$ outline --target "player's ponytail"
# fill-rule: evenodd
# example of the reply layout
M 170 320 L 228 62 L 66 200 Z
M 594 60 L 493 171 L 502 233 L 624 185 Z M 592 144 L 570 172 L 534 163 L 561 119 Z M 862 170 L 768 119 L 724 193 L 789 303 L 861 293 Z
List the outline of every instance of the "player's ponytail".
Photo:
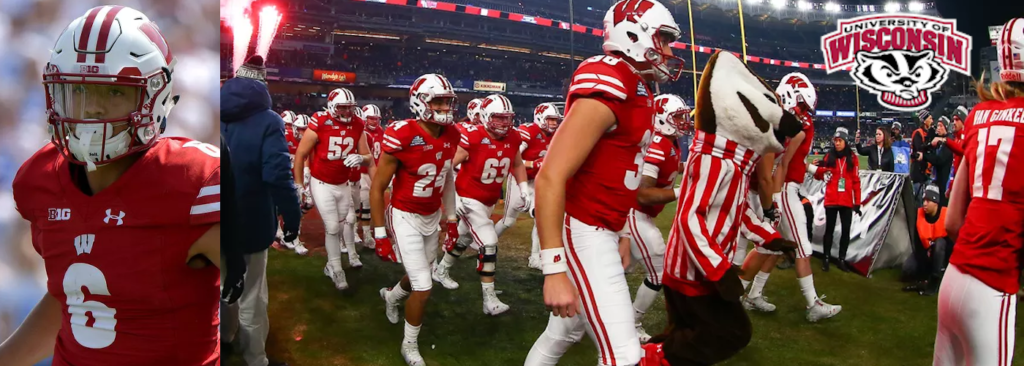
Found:
M 974 81 L 976 91 L 981 102 L 994 100 L 1003 101 L 1013 98 L 1020 97 L 1024 97 L 1024 82 L 991 82 L 987 90 L 984 86 L 984 80 L 985 74 L 983 70 L 980 78 Z

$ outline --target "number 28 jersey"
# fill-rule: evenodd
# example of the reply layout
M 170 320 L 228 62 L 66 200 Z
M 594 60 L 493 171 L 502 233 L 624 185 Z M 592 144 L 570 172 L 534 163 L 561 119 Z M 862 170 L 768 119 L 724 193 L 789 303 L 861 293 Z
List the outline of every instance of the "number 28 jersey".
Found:
M 474 199 L 488 206 L 494 205 L 500 197 L 502 190 L 502 185 L 512 168 L 521 143 L 520 136 L 514 131 L 510 131 L 502 140 L 494 140 L 482 126 L 468 126 L 463 131 L 459 145 L 469 153 L 468 160 L 462 163 L 461 170 L 456 179 L 456 189 L 459 196 Z M 508 184 L 516 184 L 513 180 Z
M 350 182 L 353 175 L 352 170 L 359 170 L 350 168 L 344 165 L 344 159 L 350 154 L 358 154 L 358 144 L 364 129 L 364 122 L 357 116 L 353 116 L 349 123 L 342 123 L 332 118 L 327 112 L 321 111 L 313 115 L 307 128 L 317 133 L 317 141 L 312 154 L 309 158 L 310 175 L 315 178 L 326 183 L 334 185 L 344 184 Z M 358 172 L 354 175 L 358 177 Z
M 605 104 L 615 114 L 616 122 L 613 128 L 603 134 L 580 167 L 567 183 L 565 210 L 570 215 L 584 223 L 618 232 L 624 227 L 629 209 L 635 206 L 642 173 L 646 149 L 652 139 L 654 118 L 653 95 L 637 71 L 625 61 L 616 56 L 595 56 L 583 62 L 576 71 L 570 85 L 565 109 L 570 110 L 579 98 L 590 98 Z
M 400 161 L 400 165 L 395 175 L 392 190 L 391 205 L 402 211 L 424 215 L 432 215 L 440 209 L 446 176 L 452 169 L 452 163 L 461 135 L 454 126 L 444 127 L 439 137 L 435 138 L 426 131 L 414 120 L 392 122 L 385 130 L 382 141 L 382 150 Z
M 971 198 L 950 262 L 987 285 L 1005 293 L 1015 293 L 1020 289 L 1019 280 L 1024 240 L 1024 98 L 1017 97 L 1004 101 L 986 101 L 974 107 L 965 121 L 964 155 L 961 163 L 967 169 L 966 178 L 968 182 L 967 192 Z

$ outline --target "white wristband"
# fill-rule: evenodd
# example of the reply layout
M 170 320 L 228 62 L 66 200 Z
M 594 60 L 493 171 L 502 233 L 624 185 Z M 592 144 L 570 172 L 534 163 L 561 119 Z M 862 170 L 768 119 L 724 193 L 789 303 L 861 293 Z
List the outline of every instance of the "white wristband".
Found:
M 388 236 L 384 227 L 374 227 L 374 232 L 373 234 L 375 239 L 380 239 L 385 238 Z
M 542 271 L 544 275 L 563 273 L 568 270 L 567 259 L 565 255 L 565 248 L 554 248 L 552 249 L 542 249 L 540 252 L 541 257 Z
M 529 188 L 528 183 L 524 181 L 525 182 L 519 182 L 518 185 L 520 192 L 523 192 L 524 195 L 529 192 Z

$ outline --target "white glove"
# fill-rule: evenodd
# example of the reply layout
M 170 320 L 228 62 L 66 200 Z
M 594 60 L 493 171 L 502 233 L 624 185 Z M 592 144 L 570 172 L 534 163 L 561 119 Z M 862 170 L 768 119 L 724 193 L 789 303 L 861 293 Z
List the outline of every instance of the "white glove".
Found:
M 518 207 L 518 211 L 523 212 L 527 211 L 532 208 L 532 204 L 533 192 L 530 191 L 530 188 L 527 182 L 522 182 L 518 184 L 521 196 L 522 206 Z
M 464 217 L 468 214 L 468 211 L 465 204 L 464 205 L 460 197 L 456 203 L 456 214 L 457 214 L 459 218 Z
M 352 168 L 357 167 L 361 165 L 364 159 L 363 155 L 356 154 L 352 154 L 354 155 L 349 155 L 345 158 L 344 162 L 345 166 Z
M 677 185 L 674 190 L 677 201 L 681 195 L 682 186 L 681 185 Z

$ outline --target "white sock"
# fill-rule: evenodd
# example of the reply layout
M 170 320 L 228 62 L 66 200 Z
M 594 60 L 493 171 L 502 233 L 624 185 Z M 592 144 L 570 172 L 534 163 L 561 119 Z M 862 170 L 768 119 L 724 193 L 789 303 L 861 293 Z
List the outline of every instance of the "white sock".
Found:
M 494 295 L 495 291 L 495 287 L 493 282 L 489 283 L 481 282 L 483 294 L 485 295 L 490 294 Z
M 327 252 L 328 264 L 336 271 L 342 270 L 341 257 L 341 245 L 339 235 L 327 233 L 325 237 L 325 248 Z
M 759 271 L 759 272 L 755 277 L 752 285 L 748 294 L 748 298 L 754 298 L 762 296 L 763 289 L 770 275 L 770 272 Z
M 750 287 L 751 281 L 746 280 L 742 278 L 740 278 L 740 280 L 744 290 L 746 290 Z
M 363 235 L 363 240 L 364 242 L 370 240 L 372 240 L 373 237 L 372 237 L 370 225 L 366 225 L 362 227 Z
M 449 253 L 445 252 L 443 256 L 442 261 L 437 265 L 446 269 L 451 268 L 455 263 L 457 259 L 458 258 Z
M 358 251 L 356 248 L 355 233 L 353 225 L 346 222 L 341 223 L 343 229 L 342 236 L 345 245 L 348 250 L 348 255 L 351 259 L 352 257 L 359 258 Z
M 645 313 L 652 305 L 658 293 L 659 292 L 647 286 L 646 281 L 638 287 L 633 305 L 634 310 L 641 315 Z
M 505 220 L 503 219 L 494 224 L 496 236 L 500 237 L 504 231 L 510 227 L 510 226 L 505 224 Z
M 401 287 L 400 282 L 397 284 L 389 291 L 386 294 L 387 301 L 391 303 L 397 303 L 405 299 L 410 293 L 406 291 Z
M 801 290 L 809 307 L 812 306 L 817 298 L 816 292 L 814 286 L 813 275 L 809 275 L 802 278 L 798 278 Z
M 407 322 L 406 320 L 404 328 L 404 334 L 403 343 L 407 343 L 416 344 L 417 342 L 418 336 L 421 326 L 414 326 Z

